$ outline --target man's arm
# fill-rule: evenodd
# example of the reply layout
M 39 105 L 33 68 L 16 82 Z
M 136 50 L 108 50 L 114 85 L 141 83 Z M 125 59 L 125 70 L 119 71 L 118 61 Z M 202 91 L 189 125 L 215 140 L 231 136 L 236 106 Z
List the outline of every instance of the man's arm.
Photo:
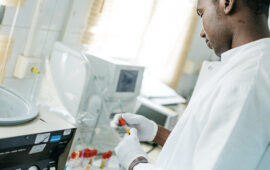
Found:
M 159 125 L 158 126 L 158 130 L 156 136 L 153 141 L 157 144 L 163 146 L 165 143 L 168 137 L 171 132 L 172 131 L 170 131 L 163 127 Z M 133 170 L 135 166 L 141 163 L 146 163 L 148 162 L 146 158 L 142 157 L 138 157 L 140 158 L 135 159 L 131 164 L 129 167 L 129 170 Z M 143 166 L 150 166 L 150 167 L 153 165 L 148 164 Z M 145 167 L 141 168 L 144 169 L 144 168 Z
M 172 131 L 170 131 L 167 129 L 159 125 L 158 126 L 158 130 L 156 136 L 153 141 L 157 144 L 163 146 L 165 143 L 167 139 L 171 132 Z

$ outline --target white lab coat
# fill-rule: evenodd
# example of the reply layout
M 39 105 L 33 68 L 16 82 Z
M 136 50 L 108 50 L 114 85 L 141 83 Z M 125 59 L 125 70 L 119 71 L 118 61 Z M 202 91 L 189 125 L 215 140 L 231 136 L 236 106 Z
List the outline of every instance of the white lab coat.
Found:
M 221 56 L 221 61 L 217 62 L 208 62 L 204 63 L 195 91 L 187 108 L 184 114 L 172 132 L 163 148 L 155 165 L 147 164 L 139 164 L 133 169 L 138 170 L 239 170 L 270 170 L 270 38 L 255 41 L 233 49 L 226 52 Z

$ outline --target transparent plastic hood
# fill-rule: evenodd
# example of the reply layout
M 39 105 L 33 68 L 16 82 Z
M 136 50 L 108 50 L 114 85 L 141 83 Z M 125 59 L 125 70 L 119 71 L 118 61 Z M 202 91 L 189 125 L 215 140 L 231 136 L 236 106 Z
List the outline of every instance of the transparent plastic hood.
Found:
M 33 119 L 34 118 L 38 115 L 37 107 L 31 102 L 27 100 L 21 96 L 3 86 L 0 86 L 0 125 L 9 125 L 20 124 L 28 121 Z

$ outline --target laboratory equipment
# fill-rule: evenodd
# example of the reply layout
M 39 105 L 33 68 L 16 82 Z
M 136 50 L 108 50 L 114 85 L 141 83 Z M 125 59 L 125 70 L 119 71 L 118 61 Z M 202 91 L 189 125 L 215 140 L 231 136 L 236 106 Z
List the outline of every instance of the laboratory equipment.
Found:
M 170 130 L 172 130 L 175 126 L 178 120 L 179 115 L 178 114 L 178 113 L 169 108 L 156 103 L 144 97 L 138 97 L 138 101 L 136 105 L 135 111 L 135 115 L 136 114 L 142 115 L 151 120 L 152 120 L 158 124 Z
M 35 104 L 31 102 L 12 90 L 0 85 L 0 105 L 1 103 L 0 112 L 0 126 L 3 125 L 12 125 L 24 123 L 33 119 L 38 115 L 38 111 Z
M 74 146 L 74 150 L 80 150 L 87 147 L 95 148 L 102 152 L 109 150 L 113 150 L 116 145 L 120 142 L 121 138 L 117 132 L 110 127 L 110 119 L 117 113 L 132 112 L 136 103 L 136 99 L 140 92 L 141 83 L 144 70 L 144 68 L 140 66 L 132 65 L 122 61 L 95 56 L 82 52 L 84 50 L 80 47 L 70 46 L 59 42 L 54 45 L 50 60 L 50 71 L 55 85 L 57 89 L 57 93 L 61 101 L 65 107 L 77 120 L 78 132 Z
M 184 104 L 187 102 L 186 99 L 181 96 L 173 89 L 164 83 L 159 80 L 148 74 L 145 74 L 144 77 L 142 84 L 141 92 L 141 96 L 142 96 L 160 105 L 175 105 Z
M 36 118 L 30 122 L 18 125 L 8 126 L 0 126 L 0 169 L 3 170 L 19 169 L 22 170 L 36 170 L 43 169 L 41 170 L 49 169 L 47 170 L 57 169 L 61 170 L 64 169 L 66 161 L 73 138 L 75 131 L 75 127 L 64 120 L 52 114 L 45 110 L 41 110 L 37 118 Z
M 127 133 L 130 134 L 130 129 L 127 125 L 127 123 L 123 118 L 119 118 L 119 125 L 124 128 Z

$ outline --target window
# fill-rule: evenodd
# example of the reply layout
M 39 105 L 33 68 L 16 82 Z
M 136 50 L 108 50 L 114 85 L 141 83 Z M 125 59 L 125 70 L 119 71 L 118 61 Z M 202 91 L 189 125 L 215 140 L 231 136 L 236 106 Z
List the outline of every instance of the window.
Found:
M 197 18 L 190 16 L 195 16 L 196 12 L 194 7 L 195 3 L 190 0 L 103 0 L 105 1 L 95 0 L 92 7 L 88 22 L 89 24 L 83 39 L 88 46 L 90 51 L 95 55 L 99 55 L 118 58 L 129 61 L 133 63 L 144 65 L 149 72 L 165 82 L 169 84 L 175 75 L 174 73 L 177 69 L 179 60 L 184 58 L 179 54 L 187 47 L 187 38 L 188 32 L 193 30 L 191 27 L 192 20 Z

